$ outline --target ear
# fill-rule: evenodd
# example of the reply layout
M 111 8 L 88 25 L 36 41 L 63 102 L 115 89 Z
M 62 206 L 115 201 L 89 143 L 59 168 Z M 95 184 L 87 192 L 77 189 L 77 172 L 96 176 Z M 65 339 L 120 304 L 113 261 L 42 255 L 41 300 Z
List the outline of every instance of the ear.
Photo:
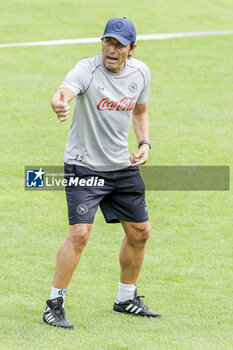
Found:
M 135 43 L 132 49 L 130 49 L 129 54 L 130 57 L 134 52 L 137 46 Z

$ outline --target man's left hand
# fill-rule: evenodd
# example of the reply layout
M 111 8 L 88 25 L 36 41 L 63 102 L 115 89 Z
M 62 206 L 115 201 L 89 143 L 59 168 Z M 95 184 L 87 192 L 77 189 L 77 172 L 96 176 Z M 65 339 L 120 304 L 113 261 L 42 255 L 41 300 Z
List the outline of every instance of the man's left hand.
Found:
M 133 158 L 129 158 L 132 164 L 131 165 L 132 167 L 144 164 L 147 162 L 148 158 L 149 150 L 150 150 L 149 145 L 145 144 L 143 144 L 139 149 L 139 151 L 137 153 L 133 152 Z

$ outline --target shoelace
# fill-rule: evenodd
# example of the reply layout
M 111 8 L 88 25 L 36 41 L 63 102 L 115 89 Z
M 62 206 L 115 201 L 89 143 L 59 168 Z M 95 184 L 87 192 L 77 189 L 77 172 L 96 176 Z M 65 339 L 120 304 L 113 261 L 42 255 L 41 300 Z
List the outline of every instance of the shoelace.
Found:
M 135 299 L 137 300 L 136 303 L 138 306 L 142 307 L 142 309 L 143 309 L 147 308 L 143 302 L 140 298 L 144 298 L 146 296 L 137 296 Z
M 51 311 L 51 312 L 55 317 L 56 318 L 58 319 L 65 318 L 65 312 L 63 308 L 64 307 L 59 306 L 55 306 Z

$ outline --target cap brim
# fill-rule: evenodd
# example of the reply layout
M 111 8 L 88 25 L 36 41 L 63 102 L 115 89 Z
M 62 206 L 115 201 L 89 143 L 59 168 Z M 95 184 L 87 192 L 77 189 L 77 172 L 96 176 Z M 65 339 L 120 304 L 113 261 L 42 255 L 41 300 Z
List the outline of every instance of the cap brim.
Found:
M 124 46 L 129 46 L 127 45 L 131 44 L 132 41 L 129 40 L 121 36 L 116 34 L 109 33 L 104 35 L 101 37 L 101 41 L 102 40 L 107 37 L 111 37 L 116 39 L 117 40 Z

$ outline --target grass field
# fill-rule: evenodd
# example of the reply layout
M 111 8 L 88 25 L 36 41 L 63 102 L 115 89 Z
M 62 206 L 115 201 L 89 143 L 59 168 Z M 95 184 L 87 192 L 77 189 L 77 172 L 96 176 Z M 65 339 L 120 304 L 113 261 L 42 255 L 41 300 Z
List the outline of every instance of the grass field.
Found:
M 146 295 L 145 304 L 164 314 L 161 320 L 142 319 L 112 313 L 112 306 L 116 295 L 119 278 L 118 252 L 124 233 L 119 225 L 105 225 L 101 212 L 97 213 L 90 240 L 68 289 L 65 312 L 76 328 L 73 332 L 48 327 L 41 322 L 45 301 L 49 296 L 57 250 L 67 233 L 67 210 L 64 192 L 24 192 L 24 165 L 63 165 L 63 154 L 71 119 L 65 123 L 58 122 L 50 107 L 50 99 L 66 74 L 80 58 L 100 52 L 100 44 L 60 46 L 16 48 L 0 48 L 1 82 L 0 105 L 1 116 L 0 139 L 1 150 L 0 205 L 1 238 L 0 271 L 1 293 L 0 335 L 0 349 L 92 349 L 199 350 L 232 349 L 232 220 L 233 192 L 146 192 L 152 231 L 143 268 L 138 283 L 138 293 Z M 146 62 L 151 69 L 152 81 L 149 103 L 152 149 L 148 165 L 232 165 L 233 101 L 232 95 L 233 71 L 233 37 L 228 35 L 139 42 L 135 57 Z M 117 5 L 104 1 L 36 1 L 23 0 L 0 3 L 0 43 L 5 43 L 100 36 L 108 19 L 113 16 L 127 16 L 135 22 L 138 34 L 191 31 L 232 30 L 233 3 L 229 0 L 185 1 L 118 1 Z M 136 150 L 137 143 L 131 128 L 129 137 L 130 151 Z

